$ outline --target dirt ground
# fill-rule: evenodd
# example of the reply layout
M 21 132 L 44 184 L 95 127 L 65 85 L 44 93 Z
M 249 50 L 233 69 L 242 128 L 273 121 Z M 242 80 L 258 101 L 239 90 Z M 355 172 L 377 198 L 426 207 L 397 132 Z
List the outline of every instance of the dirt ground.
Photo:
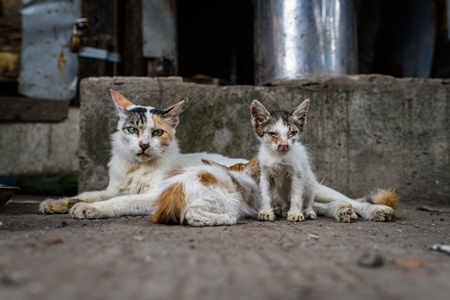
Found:
M 216 299 L 448 299 L 450 292 L 450 255 L 429 249 L 434 244 L 450 244 L 450 206 L 416 209 L 421 205 L 403 204 L 392 222 L 382 223 L 359 221 L 348 224 L 341 224 L 332 219 L 323 217 L 301 223 L 290 223 L 285 220 L 266 222 L 247 220 L 236 226 L 202 228 L 150 224 L 149 217 L 127 217 L 99 220 L 76 220 L 67 215 L 43 215 L 37 213 L 39 197 L 17 196 L 0 208 L 0 299 Z

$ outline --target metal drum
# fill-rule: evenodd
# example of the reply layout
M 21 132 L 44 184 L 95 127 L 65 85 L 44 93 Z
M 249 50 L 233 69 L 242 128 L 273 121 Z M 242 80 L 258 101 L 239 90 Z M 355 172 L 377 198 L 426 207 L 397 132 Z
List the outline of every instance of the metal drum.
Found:
M 255 83 L 259 85 L 269 84 L 276 80 L 290 80 L 313 76 L 336 76 L 348 74 L 354 74 L 358 72 L 357 39 L 355 14 L 353 0 L 255 0 L 255 9 L 254 42 L 255 64 Z

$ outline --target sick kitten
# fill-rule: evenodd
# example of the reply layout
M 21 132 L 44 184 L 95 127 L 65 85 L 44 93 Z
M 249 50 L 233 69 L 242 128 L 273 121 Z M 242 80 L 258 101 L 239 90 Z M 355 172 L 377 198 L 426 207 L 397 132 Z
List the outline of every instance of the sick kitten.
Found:
M 172 174 L 161 183 L 161 193 L 156 200 L 152 219 L 154 223 L 177 224 L 187 224 L 193 226 L 209 226 L 232 225 L 244 218 L 249 217 L 255 218 L 258 214 L 257 210 L 260 204 L 257 179 L 259 178 L 259 170 L 256 157 L 247 163 L 239 163 L 229 167 L 204 159 L 204 165 L 184 168 Z
M 276 218 L 272 203 L 280 205 L 276 210 L 277 215 L 285 216 L 287 210 L 287 220 L 294 222 L 317 218 L 313 209 L 313 205 L 317 183 L 316 179 L 310 167 L 308 154 L 306 149 L 298 140 L 301 133 L 304 129 L 306 122 L 309 105 L 309 100 L 304 101 L 290 113 L 283 110 L 269 112 L 259 101 L 254 100 L 251 105 L 251 117 L 254 131 L 261 142 L 258 158 L 261 171 L 260 186 L 262 202 L 258 217 L 259 220 L 272 221 Z

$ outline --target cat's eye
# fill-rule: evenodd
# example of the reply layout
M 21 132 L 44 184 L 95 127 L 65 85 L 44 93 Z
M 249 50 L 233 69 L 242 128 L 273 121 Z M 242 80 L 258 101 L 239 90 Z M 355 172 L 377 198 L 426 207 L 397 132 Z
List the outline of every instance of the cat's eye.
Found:
M 152 133 L 152 135 L 158 137 L 162 135 L 163 135 L 164 131 L 162 130 L 154 130 Z
M 292 137 L 298 134 L 298 131 L 292 131 L 289 133 L 289 137 Z
M 127 127 L 126 130 L 131 134 L 136 134 L 140 131 L 139 130 L 133 127 Z
M 278 136 L 279 135 L 275 132 L 267 132 L 267 134 L 268 134 L 272 137 L 277 138 Z

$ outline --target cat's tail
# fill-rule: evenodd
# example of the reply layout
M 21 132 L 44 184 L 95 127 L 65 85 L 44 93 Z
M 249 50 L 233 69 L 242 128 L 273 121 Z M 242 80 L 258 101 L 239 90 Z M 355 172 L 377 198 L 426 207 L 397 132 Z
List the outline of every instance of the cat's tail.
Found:
M 152 221 L 155 223 L 172 224 L 182 224 L 186 207 L 185 197 L 183 189 L 183 185 L 179 183 L 174 183 L 166 188 L 157 199 L 153 205 L 155 206 L 155 211 L 152 217 Z
M 395 209 L 399 208 L 400 198 L 396 190 L 397 189 L 390 188 L 386 188 L 388 189 L 376 189 L 372 191 L 362 198 L 355 200 L 361 202 L 365 202 L 373 204 L 379 204 L 388 206 L 394 209 Z

